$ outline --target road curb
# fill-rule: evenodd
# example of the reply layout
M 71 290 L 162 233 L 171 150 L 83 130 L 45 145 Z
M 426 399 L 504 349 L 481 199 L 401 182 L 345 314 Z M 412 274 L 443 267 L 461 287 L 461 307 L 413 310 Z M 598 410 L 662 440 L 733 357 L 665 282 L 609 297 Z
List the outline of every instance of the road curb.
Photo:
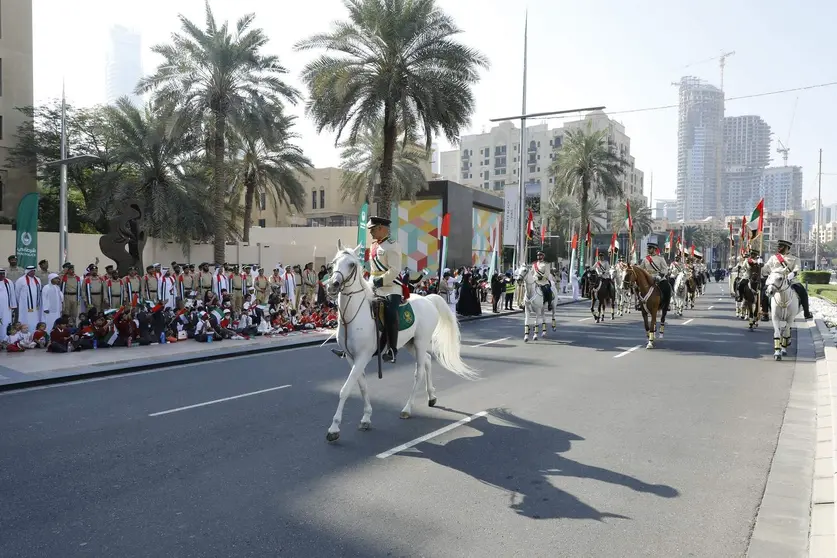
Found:
M 809 556 L 814 557 L 837 556 L 837 542 L 834 537 L 837 530 L 837 520 L 835 516 L 835 495 L 837 488 L 837 414 L 837 349 L 828 328 L 823 320 L 815 319 L 816 329 L 822 349 L 817 362 L 817 440 L 813 486 Z
M 107 368 L 93 369 L 89 365 L 85 371 L 57 376 L 0 384 L 0 393 L 17 391 L 35 387 L 70 383 L 78 381 L 101 378 L 146 371 L 158 368 L 190 364 L 285 351 L 292 349 L 310 347 L 327 343 L 336 343 L 336 338 L 332 337 L 326 340 L 320 339 L 279 346 L 266 345 L 211 353 L 195 353 L 153 362 L 145 361 L 117 367 L 107 362 Z M 461 318 L 458 322 L 463 323 L 514 315 L 521 314 L 523 310 L 514 310 L 499 314 L 490 313 L 477 316 Z M 576 303 L 582 301 L 571 301 L 558 305 L 562 306 Z
M 796 358 L 790 391 L 778 438 L 746 553 L 747 558 L 774 557 L 778 558 L 803 557 L 809 556 L 811 526 L 814 518 L 811 512 L 814 491 L 818 491 L 818 487 L 814 480 L 817 470 L 815 451 L 819 450 L 817 423 L 817 388 L 818 384 L 815 335 L 815 330 L 810 322 L 801 322 L 796 329 Z M 772 366 L 772 361 L 764 367 Z

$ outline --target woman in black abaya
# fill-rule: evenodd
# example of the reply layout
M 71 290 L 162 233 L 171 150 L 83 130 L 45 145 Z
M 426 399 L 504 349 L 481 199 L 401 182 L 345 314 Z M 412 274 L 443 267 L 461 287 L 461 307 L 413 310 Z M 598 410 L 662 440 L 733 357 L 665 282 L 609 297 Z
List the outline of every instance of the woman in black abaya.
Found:
M 457 314 L 464 316 L 476 316 L 481 315 L 481 307 L 476 290 L 476 281 L 470 270 L 465 270 L 462 277 L 460 286 L 459 297 L 456 307 Z

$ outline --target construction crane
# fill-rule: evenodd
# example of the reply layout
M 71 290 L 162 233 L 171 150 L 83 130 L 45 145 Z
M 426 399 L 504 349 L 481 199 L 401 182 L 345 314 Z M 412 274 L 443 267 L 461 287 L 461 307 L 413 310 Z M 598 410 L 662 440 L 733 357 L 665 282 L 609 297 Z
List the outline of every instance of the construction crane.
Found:
M 784 166 L 787 166 L 789 147 L 788 147 L 796 112 L 799 97 L 797 97 L 793 109 L 791 121 L 786 139 L 784 143 L 777 136 L 777 141 L 779 145 L 776 152 L 782 154 Z
M 723 92 L 724 78 L 724 71 L 726 60 L 727 58 L 736 54 L 735 51 L 728 51 L 726 52 L 722 51 L 720 55 L 696 62 L 688 64 L 681 69 L 683 69 L 698 65 L 703 64 L 710 61 L 719 60 L 720 70 L 720 88 Z M 679 85 L 679 83 L 672 83 L 672 85 Z

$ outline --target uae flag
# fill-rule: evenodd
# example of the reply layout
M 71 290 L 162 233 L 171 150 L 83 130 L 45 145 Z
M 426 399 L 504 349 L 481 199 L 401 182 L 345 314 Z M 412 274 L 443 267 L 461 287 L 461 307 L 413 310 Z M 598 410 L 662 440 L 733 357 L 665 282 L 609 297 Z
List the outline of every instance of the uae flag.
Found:
M 764 221 L 764 199 L 762 198 L 754 210 L 747 224 L 750 234 L 750 239 L 756 238 L 763 231 Z
M 534 218 L 533 211 L 529 208 L 528 213 L 526 235 L 528 240 L 533 240 L 534 236 Z
M 115 329 L 113 332 L 109 334 L 107 341 L 107 345 L 109 346 L 113 346 L 113 345 L 116 341 L 118 338 L 118 333 Z
M 223 318 L 223 313 L 221 309 L 217 307 L 215 307 L 210 310 L 210 314 L 214 316 L 218 321 L 219 323 Z
M 628 230 L 632 232 L 633 228 L 633 224 L 631 211 L 629 199 L 626 202 L 626 210 L 625 225 Z
M 614 232 L 611 239 L 609 250 L 612 253 L 616 247 L 617 243 L 617 234 L 618 233 Z

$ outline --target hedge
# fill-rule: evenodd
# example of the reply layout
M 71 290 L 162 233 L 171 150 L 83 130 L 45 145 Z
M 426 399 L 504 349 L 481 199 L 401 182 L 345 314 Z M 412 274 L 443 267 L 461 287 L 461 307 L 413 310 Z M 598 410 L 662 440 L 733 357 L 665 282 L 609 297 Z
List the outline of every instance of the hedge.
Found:
M 804 271 L 801 275 L 800 279 L 802 283 L 817 284 L 829 284 L 831 276 L 831 271 Z

